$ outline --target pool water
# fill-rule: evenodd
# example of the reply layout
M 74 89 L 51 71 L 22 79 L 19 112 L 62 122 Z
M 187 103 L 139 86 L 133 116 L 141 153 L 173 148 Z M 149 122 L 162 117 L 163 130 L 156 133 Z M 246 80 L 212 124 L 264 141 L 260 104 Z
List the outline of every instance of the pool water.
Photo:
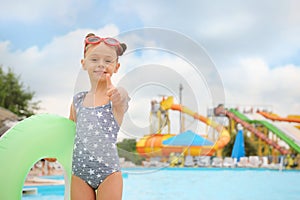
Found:
M 38 189 L 38 194 L 36 195 L 23 195 L 22 200 L 64 200 L 64 185 L 55 185 L 53 186 L 34 186 L 26 187 L 24 188 L 29 188 L 33 187 Z
M 213 168 L 179 168 L 153 169 L 138 169 L 123 169 L 124 172 L 128 173 L 128 178 L 124 178 L 124 183 L 123 200 L 136 200 L 134 199 L 145 200 L 178 199 L 183 200 L 200 200 L 204 199 L 215 200 L 223 199 L 236 200 L 260 199 L 265 200 L 279 200 L 283 199 L 296 200 L 300 199 L 300 171 L 282 171 L 259 169 L 235 169 Z M 48 188 L 38 187 L 38 195 L 25 196 L 21 199 L 33 200 L 35 199 L 46 200 L 63 200 L 64 185 L 59 188 Z
M 64 189 L 65 189 L 64 185 L 54 185 L 50 186 L 26 186 L 23 188 L 31 188 L 33 187 L 38 189 L 38 194 L 36 195 L 23 195 L 22 200 L 24 199 L 25 200 L 64 200 Z M 65 178 L 62 176 L 43 176 L 42 178 L 59 180 L 63 180 Z

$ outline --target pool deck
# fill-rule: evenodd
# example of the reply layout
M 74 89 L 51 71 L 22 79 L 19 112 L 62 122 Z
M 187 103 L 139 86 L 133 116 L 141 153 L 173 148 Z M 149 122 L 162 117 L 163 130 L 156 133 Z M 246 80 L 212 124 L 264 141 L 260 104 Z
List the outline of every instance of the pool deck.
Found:
M 33 169 L 35 170 L 31 170 L 26 178 L 24 185 L 25 186 L 33 186 L 50 185 L 62 185 L 64 184 L 64 180 L 60 180 L 48 179 L 42 176 L 60 175 L 63 175 L 63 171 L 61 170 L 54 170 L 47 174 L 43 173 L 39 170 Z
M 24 186 L 31 186 L 48 185 L 62 185 L 64 184 L 64 180 L 58 180 L 48 179 L 36 177 L 34 177 L 26 179 Z

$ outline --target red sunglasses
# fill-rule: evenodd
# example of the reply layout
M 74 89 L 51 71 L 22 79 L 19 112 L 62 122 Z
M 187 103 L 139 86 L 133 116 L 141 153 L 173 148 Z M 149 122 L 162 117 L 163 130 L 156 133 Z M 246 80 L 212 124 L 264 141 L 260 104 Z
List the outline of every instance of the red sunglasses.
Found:
M 87 50 L 87 45 L 90 44 L 98 44 L 102 42 L 102 41 L 107 45 L 117 47 L 117 54 L 119 55 L 121 54 L 123 50 L 121 46 L 119 41 L 113 38 L 103 38 L 96 36 L 90 36 L 85 39 L 85 43 L 84 54 L 84 56 Z

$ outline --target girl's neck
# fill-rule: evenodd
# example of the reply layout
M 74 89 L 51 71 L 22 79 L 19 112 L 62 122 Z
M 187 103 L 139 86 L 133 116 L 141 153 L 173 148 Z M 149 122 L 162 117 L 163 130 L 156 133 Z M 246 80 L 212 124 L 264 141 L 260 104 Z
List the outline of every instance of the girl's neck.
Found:
M 109 101 L 109 99 L 106 93 L 107 92 L 106 83 L 107 82 L 103 82 L 96 85 L 91 84 L 92 86 L 90 90 L 85 97 L 83 104 L 84 106 L 89 107 L 95 107 L 104 105 L 108 103 Z
M 106 82 L 100 82 L 100 81 L 97 83 L 91 83 L 91 88 L 89 92 L 89 93 L 93 94 L 106 93 L 107 89 Z

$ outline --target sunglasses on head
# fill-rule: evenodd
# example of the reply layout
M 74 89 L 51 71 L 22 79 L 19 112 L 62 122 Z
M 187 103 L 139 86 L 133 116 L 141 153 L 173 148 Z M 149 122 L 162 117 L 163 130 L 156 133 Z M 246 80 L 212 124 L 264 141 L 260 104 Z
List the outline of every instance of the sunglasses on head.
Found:
M 102 42 L 102 41 L 107 45 L 115 47 L 117 47 L 117 54 L 120 55 L 121 55 L 122 51 L 122 48 L 119 41 L 113 38 L 103 38 L 96 36 L 90 36 L 85 39 L 85 45 L 84 54 L 86 53 L 87 49 L 87 45 L 90 44 L 98 44 Z

